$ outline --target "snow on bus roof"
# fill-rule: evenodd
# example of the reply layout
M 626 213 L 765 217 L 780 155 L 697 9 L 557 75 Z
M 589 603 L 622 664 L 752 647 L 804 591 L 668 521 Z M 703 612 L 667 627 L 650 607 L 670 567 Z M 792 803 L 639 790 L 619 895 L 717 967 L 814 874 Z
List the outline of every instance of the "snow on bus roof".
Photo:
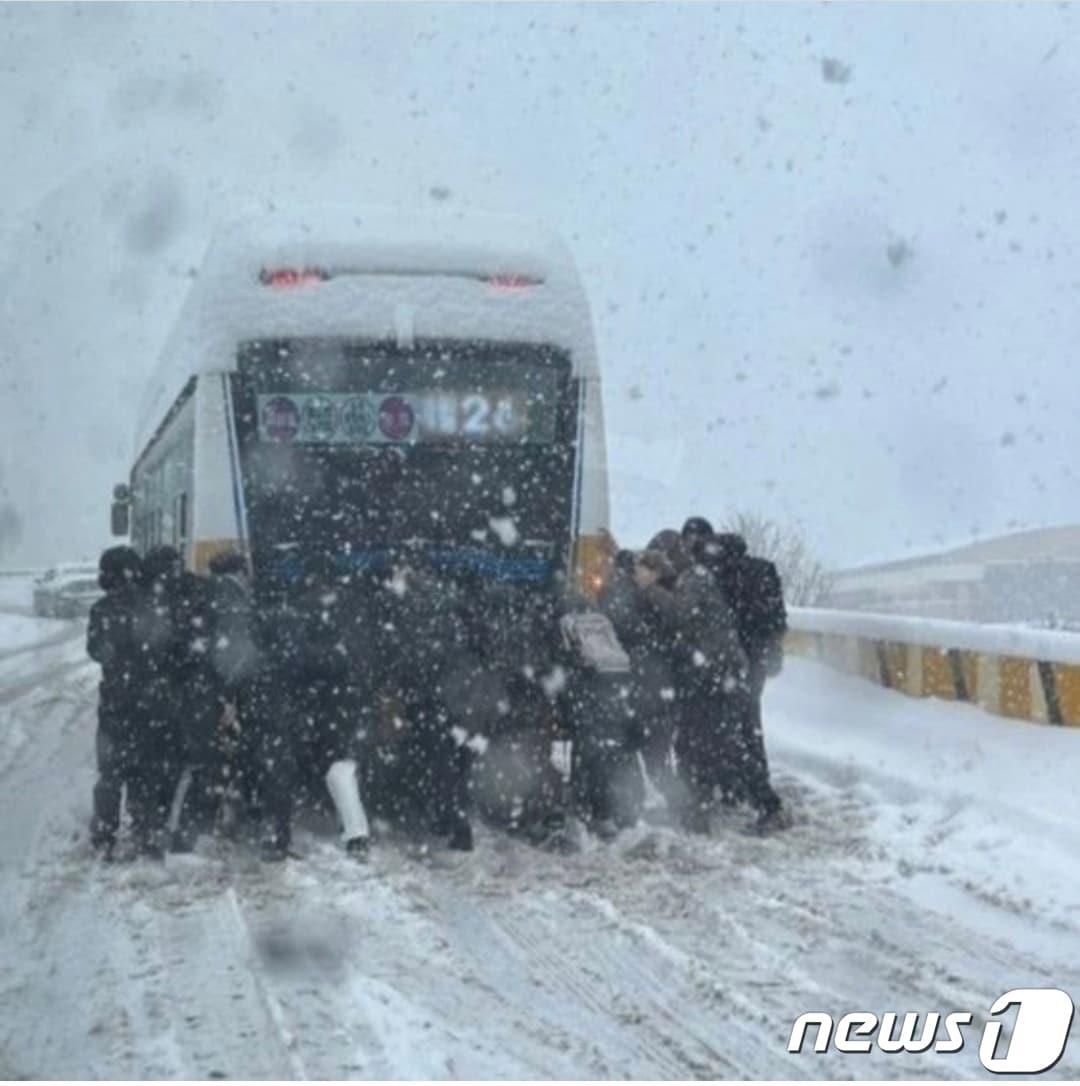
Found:
M 416 339 L 496 340 L 554 344 L 570 352 L 577 375 L 595 378 L 597 366 L 589 306 L 570 251 L 557 236 L 533 220 L 518 216 L 456 211 L 412 212 L 380 208 L 320 208 L 313 210 L 274 211 L 225 224 L 215 233 L 143 399 L 135 450 L 143 449 L 180 391 L 194 374 L 235 370 L 237 343 L 247 339 L 326 336 L 393 341 L 406 325 Z

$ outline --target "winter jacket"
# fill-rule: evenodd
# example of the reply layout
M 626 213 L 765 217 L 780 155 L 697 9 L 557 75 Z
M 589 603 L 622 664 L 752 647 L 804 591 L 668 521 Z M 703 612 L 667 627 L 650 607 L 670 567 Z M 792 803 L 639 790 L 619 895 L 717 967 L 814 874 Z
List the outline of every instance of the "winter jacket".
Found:
M 769 674 L 778 674 L 782 657 L 782 641 L 787 629 L 786 611 L 780 577 L 774 564 L 766 559 L 749 556 L 745 553 L 745 545 L 736 537 L 717 536 L 706 554 L 706 564 L 723 586 L 733 609 L 741 643 L 752 666 Z
M 349 660 L 344 636 L 346 601 L 343 586 L 319 579 L 303 586 L 285 603 L 280 613 L 271 619 L 274 665 L 299 683 L 324 681 L 343 682 L 348 678 Z
M 239 689 L 254 679 L 260 667 L 260 655 L 256 642 L 255 615 L 250 591 L 241 577 L 231 573 L 210 576 L 206 589 L 207 615 L 206 637 L 209 661 L 220 687 L 222 695 L 226 700 L 233 701 Z
M 696 563 L 680 574 L 671 591 L 655 584 L 641 591 L 670 640 L 676 677 L 684 690 L 689 686 L 714 685 L 728 686 L 745 682 L 748 674 L 747 657 L 740 641 L 735 614 L 721 583 L 708 569 Z
M 463 622 L 461 592 L 452 580 L 424 571 L 410 570 L 384 583 L 380 597 L 381 630 L 380 653 L 383 674 L 394 676 L 399 690 L 408 695 L 436 694 L 444 676 L 458 654 L 464 651 L 466 636 Z
M 738 614 L 741 634 L 748 656 L 754 665 L 763 667 L 766 673 L 772 675 L 778 674 L 782 663 L 782 642 L 787 630 L 787 619 L 781 580 L 775 565 L 766 559 L 748 556 L 744 561 L 745 570 L 743 581 L 745 588 Z
M 129 717 L 136 711 L 142 683 L 145 679 L 145 663 L 136 631 L 136 616 L 141 606 L 141 593 L 135 586 L 124 586 L 108 592 L 93 605 L 90 612 L 87 633 L 87 654 L 102 666 L 102 679 L 99 689 L 102 721 L 108 731 L 117 731 L 127 726 Z
M 170 608 L 174 639 L 171 651 L 173 680 L 182 684 L 197 684 L 204 687 L 212 684 L 210 651 L 211 601 L 209 585 L 205 579 L 185 570 L 170 586 L 168 604 Z
M 635 710 L 647 722 L 671 713 L 671 698 L 675 683 L 676 653 L 676 639 L 649 591 L 640 589 L 630 575 L 619 571 L 614 578 L 603 602 L 603 609 L 611 621 L 619 641 L 630 657 Z M 660 589 L 661 600 L 666 603 L 671 594 Z

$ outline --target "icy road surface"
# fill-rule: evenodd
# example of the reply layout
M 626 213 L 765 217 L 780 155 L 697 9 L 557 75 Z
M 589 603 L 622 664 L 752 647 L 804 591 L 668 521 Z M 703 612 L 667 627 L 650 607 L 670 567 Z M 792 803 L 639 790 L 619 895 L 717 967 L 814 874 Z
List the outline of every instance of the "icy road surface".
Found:
M 981 1075 L 976 1036 L 956 1055 L 788 1055 L 786 1045 L 793 1019 L 802 1012 L 972 1010 L 977 1030 L 994 998 L 1014 986 L 1056 986 L 1080 994 L 1080 836 L 1075 783 L 1080 757 L 1080 734 L 997 721 L 968 708 L 908 700 L 794 660 L 766 698 L 774 772 L 797 820 L 789 833 L 763 840 L 740 833 L 745 816 L 727 818 L 706 842 L 660 828 L 643 828 L 564 858 L 482 830 L 475 855 L 416 858 L 395 842 L 379 844 L 367 868 L 347 860 L 328 837 L 299 835 L 304 860 L 266 869 L 243 853 L 210 846 L 199 856 L 105 867 L 92 862 L 84 836 L 90 797 L 97 669 L 83 657 L 81 623 L 0 621 L 0 1075 L 46 1077 L 561 1077 L 955 1077 Z M 1052 1077 L 1080 1076 L 1080 1045 L 1075 1038 Z

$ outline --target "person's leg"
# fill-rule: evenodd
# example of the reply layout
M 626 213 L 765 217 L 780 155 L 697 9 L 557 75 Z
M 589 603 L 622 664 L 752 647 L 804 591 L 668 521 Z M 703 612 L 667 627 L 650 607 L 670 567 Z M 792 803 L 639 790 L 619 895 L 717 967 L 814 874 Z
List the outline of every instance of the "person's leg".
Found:
M 180 759 L 182 767 L 173 804 L 173 815 L 170 821 L 172 851 L 191 851 L 199 835 L 212 833 L 216 821 L 220 800 L 218 752 L 215 748 L 214 716 L 215 700 L 194 698 L 188 704 L 184 714 L 187 731 L 181 744 Z
M 449 847 L 461 851 L 471 851 L 473 847 L 473 835 L 470 817 L 471 800 L 470 780 L 473 757 L 473 751 L 447 733 L 443 747 L 445 754 L 440 773 L 439 808 L 435 815 L 447 834 Z
M 418 790 L 427 797 L 427 828 L 436 834 L 448 836 L 450 847 L 463 851 L 470 851 L 473 845 L 472 830 L 469 819 L 470 797 L 468 789 L 472 752 L 461 740 L 464 734 L 460 729 L 455 737 L 445 706 L 436 698 L 416 702 L 412 709 L 410 723 L 416 729 L 412 769 Z
M 681 823 L 685 823 L 693 804 L 693 785 L 694 779 L 693 766 L 695 755 L 693 739 L 693 726 L 690 717 L 693 706 L 692 699 L 687 699 L 683 705 L 683 713 L 673 739 L 673 750 L 675 765 L 675 811 Z
M 675 773 L 673 762 L 673 722 L 670 715 L 654 715 L 645 725 L 642 749 L 642 759 L 650 782 L 671 809 L 675 801 L 674 797 Z
M 775 815 L 782 808 L 782 802 L 771 784 L 763 736 L 761 706 L 764 683 L 763 676 L 757 676 L 740 708 L 740 727 L 738 733 L 741 743 L 740 758 L 741 780 L 748 800 L 763 818 Z
M 637 750 L 623 750 L 611 752 L 608 769 L 608 787 L 613 819 L 618 828 L 634 827 L 640 819 L 645 799 L 645 784 Z
M 264 860 L 280 860 L 285 858 L 291 841 L 291 828 L 295 793 L 297 786 L 297 772 L 295 742 L 290 726 L 298 714 L 293 713 L 286 698 L 281 697 L 277 712 L 268 711 L 260 721 L 256 755 L 261 817 L 260 847 Z
M 93 789 L 93 811 L 90 828 L 90 838 L 92 846 L 108 854 L 114 845 L 119 828 L 122 799 L 123 779 L 122 752 L 120 743 L 102 727 L 100 721 L 96 736 L 96 748 L 98 777 Z
M 575 805 L 580 816 L 590 825 L 599 825 L 612 821 L 611 801 L 603 748 L 585 723 L 573 740 L 573 772 Z
M 140 737 L 134 749 L 128 781 L 128 795 L 134 845 L 138 854 L 158 859 L 163 858 L 167 841 L 167 827 L 176 784 L 171 763 L 162 753 L 161 736 L 153 732 Z
M 370 834 L 367 816 L 360 793 L 356 762 L 351 759 L 340 759 L 334 761 L 326 772 L 325 780 L 342 828 L 342 839 L 347 848 L 359 849 L 361 841 L 365 849 Z

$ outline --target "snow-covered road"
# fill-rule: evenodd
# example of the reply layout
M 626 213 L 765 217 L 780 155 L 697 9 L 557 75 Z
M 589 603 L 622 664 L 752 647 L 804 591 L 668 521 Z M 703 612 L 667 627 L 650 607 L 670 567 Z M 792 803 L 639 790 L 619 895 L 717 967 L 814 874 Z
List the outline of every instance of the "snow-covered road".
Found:
M 97 669 L 83 658 L 80 624 L 40 623 L 0 637 L 0 954 L 0 1074 L 38 1077 L 574 1077 L 965 1077 L 982 1075 L 975 1039 L 955 1055 L 788 1055 L 786 1046 L 793 1019 L 804 1011 L 974 1011 L 976 1029 L 996 996 L 1015 986 L 1055 986 L 1080 994 L 1080 834 L 1075 783 L 1080 758 L 1080 734 L 995 720 L 970 708 L 914 701 L 794 660 L 766 698 L 774 774 L 796 817 L 790 832 L 761 840 L 739 832 L 746 816 L 732 816 L 707 842 L 648 826 L 566 858 L 482 829 L 475 854 L 416 857 L 395 842 L 380 843 L 366 868 L 345 859 L 330 839 L 309 831 L 298 840 L 305 860 L 268 868 L 224 846 L 161 864 L 95 865 L 86 846 Z M 1080 1044 L 1074 1040 L 1052 1077 L 1080 1076 Z

